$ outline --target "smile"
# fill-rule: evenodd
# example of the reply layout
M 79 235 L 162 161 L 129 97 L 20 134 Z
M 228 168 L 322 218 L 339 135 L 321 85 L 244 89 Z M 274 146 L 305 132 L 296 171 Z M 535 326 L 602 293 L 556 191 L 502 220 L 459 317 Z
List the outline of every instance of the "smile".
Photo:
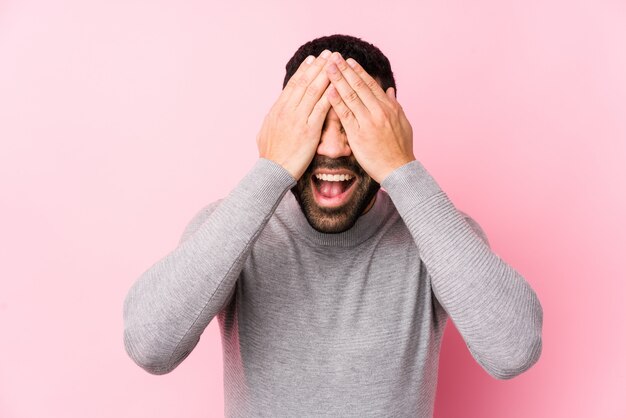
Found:
M 356 176 L 349 174 L 333 174 L 319 173 L 311 176 L 311 186 L 316 203 L 320 206 L 329 208 L 342 206 L 350 199 L 356 184 Z

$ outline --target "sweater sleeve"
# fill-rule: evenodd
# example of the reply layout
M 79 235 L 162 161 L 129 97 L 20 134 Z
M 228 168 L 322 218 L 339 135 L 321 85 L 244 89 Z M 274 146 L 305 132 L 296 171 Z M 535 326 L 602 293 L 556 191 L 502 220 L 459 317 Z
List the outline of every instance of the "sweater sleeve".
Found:
M 176 248 L 154 264 L 139 277 L 127 293 L 123 304 L 124 342 L 126 351 L 135 363 L 150 373 L 158 375 L 168 373 L 178 366 L 191 352 L 197 344 L 202 333 L 213 318 L 228 302 L 244 264 L 253 244 L 287 191 L 297 183 L 292 175 L 279 164 L 264 158 L 259 158 L 253 167 L 228 196 L 204 207 L 188 224 Z
M 542 350 L 542 336 L 543 310 L 536 294 L 529 284 L 519 273 L 492 251 L 484 234 L 475 221 L 457 209 L 435 180 L 417 159 L 396 169 L 383 180 L 381 185 L 388 193 L 415 241 L 421 258 L 430 276 L 434 295 L 451 318 L 475 360 L 493 377 L 499 379 L 509 379 L 525 371 L 538 361 Z

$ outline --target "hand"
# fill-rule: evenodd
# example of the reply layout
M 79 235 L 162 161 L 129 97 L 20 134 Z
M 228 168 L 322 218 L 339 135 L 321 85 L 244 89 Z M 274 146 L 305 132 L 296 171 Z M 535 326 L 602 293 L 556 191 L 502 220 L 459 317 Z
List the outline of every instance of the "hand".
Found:
M 330 51 L 325 50 L 316 58 L 309 55 L 290 79 L 276 102 L 270 110 L 264 121 L 257 138 L 257 144 L 260 157 L 269 159 L 281 165 L 297 180 L 301 177 L 312 160 L 317 150 L 325 118 L 330 109 L 330 105 L 325 94 L 330 84 L 327 74 L 324 70 Z
M 344 60 L 339 53 L 334 52 L 330 58 L 326 70 L 331 83 L 326 96 L 340 119 L 353 154 L 363 169 L 379 184 L 395 169 L 416 159 L 413 153 L 412 128 L 395 96 L 395 90 L 391 87 L 385 92 L 374 78 L 373 78 L 353 59 Z

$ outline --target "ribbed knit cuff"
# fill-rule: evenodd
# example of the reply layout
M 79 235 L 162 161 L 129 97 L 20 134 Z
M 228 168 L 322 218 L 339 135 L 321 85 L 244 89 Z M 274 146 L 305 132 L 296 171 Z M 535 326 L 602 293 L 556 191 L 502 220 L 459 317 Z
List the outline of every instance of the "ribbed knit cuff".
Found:
M 254 202 L 254 207 L 249 209 L 258 209 L 267 213 L 267 209 L 275 207 L 287 191 L 298 183 L 287 170 L 277 163 L 271 160 L 264 158 L 259 158 L 251 169 L 242 179 L 237 186 L 231 193 L 238 196 L 243 197 L 243 201 L 250 202 Z
M 421 163 L 420 161 L 414 160 L 392 171 L 381 183 L 381 187 L 385 189 L 398 209 L 408 209 L 443 191 L 439 185 Z

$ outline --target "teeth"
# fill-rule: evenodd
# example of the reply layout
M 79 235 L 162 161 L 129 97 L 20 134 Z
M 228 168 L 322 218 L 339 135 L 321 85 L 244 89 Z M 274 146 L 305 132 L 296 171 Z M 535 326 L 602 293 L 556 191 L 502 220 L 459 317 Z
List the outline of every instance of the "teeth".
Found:
M 316 174 L 315 177 L 320 180 L 327 181 L 346 181 L 352 179 L 353 176 L 349 175 L 343 175 L 345 174 L 339 175 L 320 174 Z

